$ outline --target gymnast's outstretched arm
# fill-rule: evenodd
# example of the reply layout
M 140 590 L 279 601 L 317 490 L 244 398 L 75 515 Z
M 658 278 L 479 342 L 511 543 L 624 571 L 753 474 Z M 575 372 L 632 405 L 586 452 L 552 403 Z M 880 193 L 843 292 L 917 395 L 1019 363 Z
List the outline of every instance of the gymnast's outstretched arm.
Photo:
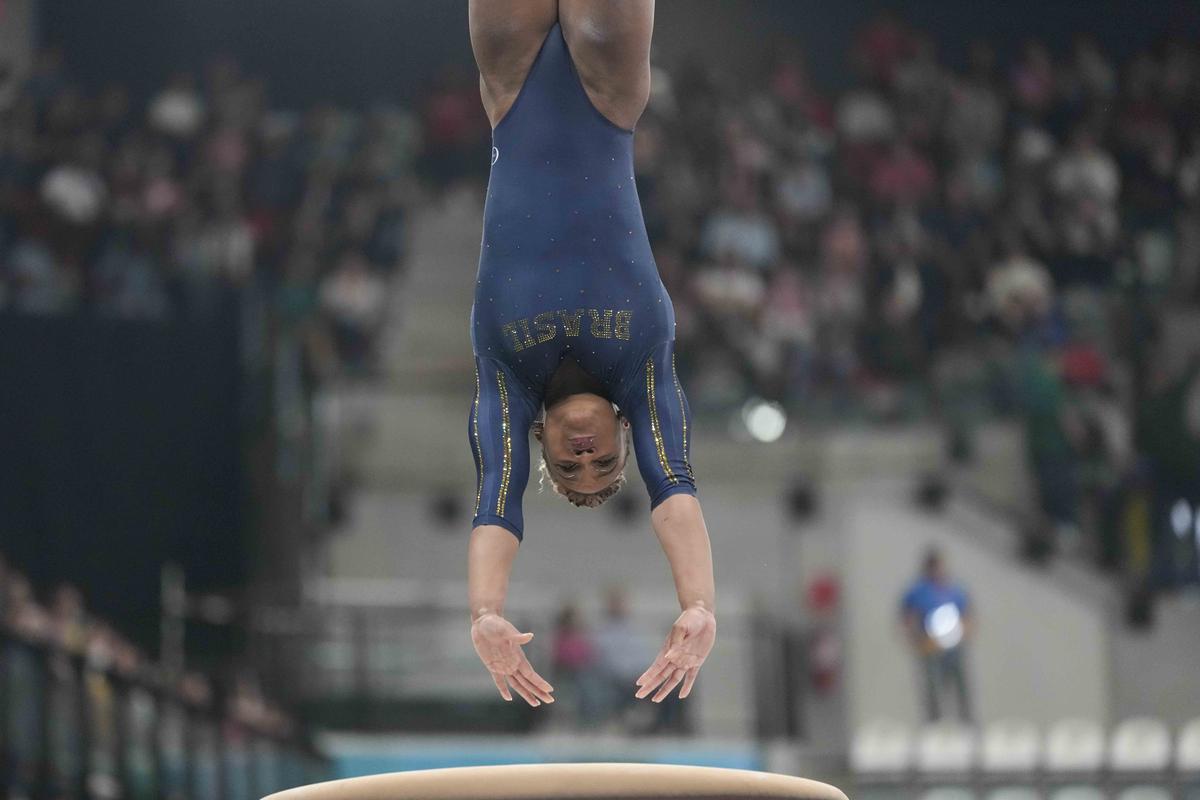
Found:
M 532 667 L 520 647 L 532 640 L 532 633 L 520 633 L 503 615 L 512 565 L 523 534 L 522 498 L 529 475 L 529 427 L 539 405 L 505 365 L 491 358 L 476 357 L 476 390 L 468 418 L 468 433 L 478 477 L 475 509 L 468 551 L 468 597 L 471 619 L 471 639 L 503 699 L 511 700 L 509 686 L 533 706 L 553 702 L 552 687 Z
M 492 676 L 497 689 L 505 700 L 512 701 L 509 686 L 532 706 L 554 702 L 553 687 L 534 670 L 521 648 L 534 638 L 531 632 L 521 633 L 502 615 L 513 561 L 520 543 L 510 531 L 497 525 L 481 525 L 474 528 L 470 537 L 468 560 L 468 592 L 471 611 L 471 638 L 477 652 Z
M 701 667 L 715 643 L 716 630 L 714 581 L 710 542 L 699 502 L 693 494 L 676 494 L 668 497 L 652 511 L 651 522 L 670 565 L 682 611 L 652 665 L 638 679 L 636 697 L 643 698 L 655 691 L 652 701 L 660 702 L 682 683 L 679 695 L 681 700 L 689 695 Z
M 651 501 L 651 522 L 671 568 L 681 611 L 652 666 L 638 678 L 636 696 L 641 699 L 653 693 L 652 699 L 658 703 L 682 683 L 680 698 L 688 697 L 701 666 L 714 645 L 716 629 L 714 576 L 709 536 L 698 499 L 689 453 L 690 412 L 684 392 L 676 374 L 673 340 L 658 344 L 648 353 L 642 367 L 626 390 L 622 407 L 632 425 L 638 466 Z

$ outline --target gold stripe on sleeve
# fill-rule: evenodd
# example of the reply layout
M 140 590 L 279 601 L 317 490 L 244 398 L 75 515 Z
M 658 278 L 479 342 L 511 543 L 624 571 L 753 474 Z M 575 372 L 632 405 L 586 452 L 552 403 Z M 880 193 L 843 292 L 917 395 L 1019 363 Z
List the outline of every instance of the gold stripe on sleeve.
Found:
M 671 483 L 678 483 L 677 478 L 672 471 L 667 458 L 656 404 L 655 385 L 655 373 L 653 355 L 646 361 L 646 383 L 648 408 L 650 419 L 652 436 L 654 440 L 659 460 L 664 473 Z
M 502 426 L 503 456 L 500 485 L 496 507 L 496 515 L 502 517 L 504 513 L 511 471 L 511 430 L 509 412 L 508 394 L 503 372 L 497 370 L 497 380 L 501 404 Z
M 683 458 L 690 478 L 694 479 L 688 448 L 688 440 L 687 417 L 683 395 L 676 371 L 675 355 L 672 351 L 672 377 L 679 401 L 681 417 L 682 433 Z
M 477 456 L 479 467 L 477 479 L 477 490 L 474 511 L 474 515 L 478 515 L 481 502 L 484 476 L 484 466 L 482 449 L 479 437 L 478 415 L 481 396 L 481 388 L 478 364 L 475 365 L 475 395 L 472 413 L 472 431 L 473 443 Z

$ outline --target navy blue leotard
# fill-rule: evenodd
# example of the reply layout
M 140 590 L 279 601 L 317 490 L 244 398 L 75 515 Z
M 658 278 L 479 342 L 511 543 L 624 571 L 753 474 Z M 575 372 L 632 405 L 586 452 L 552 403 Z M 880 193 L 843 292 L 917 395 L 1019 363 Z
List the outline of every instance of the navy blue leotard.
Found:
M 469 434 L 478 476 L 474 525 L 495 524 L 523 537 L 522 497 L 530 471 L 529 430 L 541 408 L 546 385 L 564 358 L 571 357 L 603 387 L 631 424 L 638 465 L 653 507 L 674 493 L 696 493 L 689 457 L 689 410 L 673 364 L 674 312 L 653 260 L 633 176 L 632 133 L 615 126 L 591 104 L 578 77 L 559 26 L 555 25 L 548 35 L 513 106 L 493 130 L 492 164 L 484 215 L 482 247 L 471 324 L 476 367 L 476 392 L 469 419 Z

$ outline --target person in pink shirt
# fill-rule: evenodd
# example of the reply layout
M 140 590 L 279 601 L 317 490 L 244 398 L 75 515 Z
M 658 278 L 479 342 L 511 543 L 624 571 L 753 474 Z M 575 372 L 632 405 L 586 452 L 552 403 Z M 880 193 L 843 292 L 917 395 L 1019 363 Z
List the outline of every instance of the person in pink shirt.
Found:
M 598 720 L 603 712 L 603 699 L 597 690 L 596 675 L 597 653 L 575 605 L 563 605 L 558 614 L 552 644 L 552 661 L 555 684 L 566 687 L 568 693 L 574 695 L 573 710 L 576 724 L 583 726 Z

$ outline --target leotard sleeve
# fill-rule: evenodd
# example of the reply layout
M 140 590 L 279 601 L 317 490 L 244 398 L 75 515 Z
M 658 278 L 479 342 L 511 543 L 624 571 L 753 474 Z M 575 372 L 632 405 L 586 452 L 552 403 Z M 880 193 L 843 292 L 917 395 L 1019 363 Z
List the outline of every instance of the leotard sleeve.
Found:
M 473 525 L 499 525 L 514 534 L 519 540 L 523 539 L 522 497 L 529 479 L 529 431 L 537 409 L 536 402 L 507 366 L 495 359 L 476 356 L 476 389 L 468 423 L 468 431 L 477 473 L 477 487 Z
M 690 461 L 691 418 L 686 398 L 677 376 L 674 361 L 674 341 L 666 341 L 652 348 L 625 388 L 622 410 L 631 424 L 639 470 L 646 486 L 652 509 L 674 494 L 696 494 L 696 485 Z

